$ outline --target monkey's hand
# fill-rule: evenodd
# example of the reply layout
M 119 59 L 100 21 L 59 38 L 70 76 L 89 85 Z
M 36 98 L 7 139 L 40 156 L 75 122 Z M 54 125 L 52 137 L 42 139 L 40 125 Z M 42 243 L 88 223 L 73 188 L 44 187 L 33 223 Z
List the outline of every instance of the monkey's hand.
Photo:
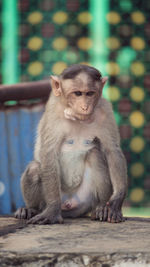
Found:
M 64 115 L 66 119 L 75 120 L 76 120 L 76 119 L 73 112 L 71 108 L 66 108 L 64 111 Z
M 48 224 L 63 223 L 63 219 L 61 215 L 62 214 L 57 211 L 57 212 L 53 210 L 53 211 L 48 208 L 46 208 L 43 212 L 33 217 L 29 220 L 28 221 L 27 223 L 30 224 Z
M 124 217 L 123 217 L 121 209 L 123 200 L 118 197 L 111 197 L 111 198 L 107 203 L 108 212 L 108 216 L 107 221 L 113 223 L 117 223 L 125 221 Z
M 74 121 L 77 120 L 84 121 L 85 119 L 85 115 L 83 115 L 75 114 L 73 110 L 70 108 L 66 108 L 64 111 L 64 115 L 66 119 L 69 119 Z
M 92 211 L 91 218 L 93 220 L 107 221 L 111 223 L 115 223 L 124 222 L 125 220 L 122 214 L 121 209 L 122 202 L 120 202 L 120 199 L 114 198 L 115 199 L 110 199 L 105 206 L 99 205 L 96 206 L 95 210 Z

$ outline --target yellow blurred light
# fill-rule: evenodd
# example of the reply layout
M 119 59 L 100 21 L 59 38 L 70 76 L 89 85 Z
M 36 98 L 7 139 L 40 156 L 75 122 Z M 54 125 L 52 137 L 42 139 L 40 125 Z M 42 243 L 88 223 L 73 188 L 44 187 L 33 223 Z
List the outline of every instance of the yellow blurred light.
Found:
M 130 200 L 133 202 L 137 203 L 142 201 L 144 197 L 144 190 L 140 188 L 135 188 L 135 190 L 134 188 L 130 194 Z
M 41 12 L 36 11 L 31 13 L 30 14 L 27 19 L 29 23 L 34 24 L 32 25 L 37 24 L 41 22 L 43 18 L 43 16 Z
M 139 37 L 133 37 L 131 40 L 131 46 L 136 50 L 143 50 L 145 47 L 145 43 L 143 39 Z
M 116 11 L 113 11 L 109 12 L 106 16 L 107 21 L 111 24 L 117 24 L 121 21 L 121 17 L 120 17 L 119 13 L 115 12 Z
M 133 112 L 132 112 L 129 118 L 130 122 L 133 127 L 138 128 L 142 126 L 143 126 L 145 119 L 143 113 L 139 111 L 135 111 Z
M 86 50 L 85 51 L 89 50 L 92 46 L 92 40 L 90 38 L 86 37 L 83 37 L 79 39 L 77 43 L 78 47 L 82 50 Z
M 108 62 L 106 65 L 106 69 L 109 75 L 110 75 L 114 76 L 119 74 L 120 70 L 119 65 L 117 63 L 113 62 Z
M 106 93 L 107 96 L 110 101 L 117 101 L 120 97 L 120 92 L 118 88 L 114 86 L 110 86 L 112 87 L 108 87 Z
M 87 24 L 91 22 L 92 20 L 92 15 L 88 12 L 81 12 L 78 16 L 78 21 L 82 24 Z
M 119 48 L 120 46 L 120 42 L 118 38 L 114 37 L 111 37 L 106 40 L 106 45 L 107 43 L 108 48 L 114 50 Z
M 41 62 L 37 61 L 33 62 L 31 62 L 28 67 L 28 71 L 30 75 L 35 76 L 39 75 L 43 70 L 43 64 Z
M 137 61 L 137 62 L 132 63 L 131 68 L 132 73 L 136 76 L 140 76 L 144 74 L 145 70 L 145 69 L 144 65 L 140 62 Z
M 142 163 L 138 162 L 137 162 L 133 164 L 132 163 L 131 170 L 131 174 L 135 177 L 139 177 L 143 175 L 144 173 L 144 165 Z
M 54 38 L 53 44 L 52 44 L 54 49 L 59 50 L 57 51 L 62 51 L 63 50 L 67 47 L 68 43 L 66 38 L 60 37 L 55 39 Z
M 57 24 L 62 24 L 66 23 L 67 19 L 68 21 L 68 16 L 66 12 L 60 11 L 58 12 L 56 12 L 53 16 L 53 21 Z
M 136 137 L 133 137 L 130 143 L 130 147 L 133 152 L 138 153 L 139 153 L 144 149 L 145 143 L 143 138 L 139 136 L 134 136 Z
M 52 68 L 52 70 L 56 75 L 60 75 L 63 70 L 67 67 L 67 64 L 64 62 L 58 62 L 54 64 Z
M 140 102 L 144 100 L 145 94 L 143 89 L 139 87 L 136 87 L 136 86 L 132 88 L 131 87 L 130 96 L 132 99 L 133 100 L 136 102 Z
M 132 13 L 131 16 L 132 21 L 137 24 L 141 24 L 145 22 L 145 17 L 143 13 L 139 11 L 136 11 Z
M 30 50 L 36 51 L 40 49 L 41 48 L 43 44 L 43 40 L 41 38 L 37 37 L 33 37 L 31 38 L 30 38 L 27 45 Z

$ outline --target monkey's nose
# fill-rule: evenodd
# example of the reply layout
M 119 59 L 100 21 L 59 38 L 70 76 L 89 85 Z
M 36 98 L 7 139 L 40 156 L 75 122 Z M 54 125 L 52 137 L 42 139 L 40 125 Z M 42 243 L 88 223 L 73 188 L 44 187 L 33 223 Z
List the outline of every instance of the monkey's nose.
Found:
M 88 107 L 81 107 L 83 111 L 87 111 Z

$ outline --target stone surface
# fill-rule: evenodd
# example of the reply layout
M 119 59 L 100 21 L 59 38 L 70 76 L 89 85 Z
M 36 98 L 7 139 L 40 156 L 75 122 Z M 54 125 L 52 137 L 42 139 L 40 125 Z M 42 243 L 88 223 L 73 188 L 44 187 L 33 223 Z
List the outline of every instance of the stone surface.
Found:
M 105 267 L 114 266 L 118 267 L 135 266 L 150 266 L 150 218 L 129 218 L 123 223 L 118 224 L 102 223 L 98 221 L 91 221 L 90 218 L 70 219 L 66 219 L 63 225 L 27 225 L 25 221 L 20 221 L 10 217 L 0 217 L 0 266 L 55 266 L 59 267 L 94 266 L 101 266 Z

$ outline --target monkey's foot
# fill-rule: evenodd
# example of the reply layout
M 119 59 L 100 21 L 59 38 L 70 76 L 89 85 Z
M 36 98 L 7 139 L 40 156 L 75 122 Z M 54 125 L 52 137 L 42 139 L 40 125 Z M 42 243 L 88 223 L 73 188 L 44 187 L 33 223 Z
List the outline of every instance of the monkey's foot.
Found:
M 61 215 L 59 214 L 50 214 L 49 212 L 43 211 L 43 212 L 31 218 L 28 222 L 28 224 L 50 224 L 61 223 L 59 224 L 63 223 L 63 219 Z
M 108 208 L 107 206 L 103 206 L 99 205 L 95 208 L 96 209 L 92 211 L 91 215 L 91 219 L 94 220 L 107 221 L 108 217 Z
M 14 213 L 15 218 L 22 219 L 30 219 L 38 213 L 37 210 L 36 210 L 32 208 L 19 208 L 15 213 L 15 215 Z

